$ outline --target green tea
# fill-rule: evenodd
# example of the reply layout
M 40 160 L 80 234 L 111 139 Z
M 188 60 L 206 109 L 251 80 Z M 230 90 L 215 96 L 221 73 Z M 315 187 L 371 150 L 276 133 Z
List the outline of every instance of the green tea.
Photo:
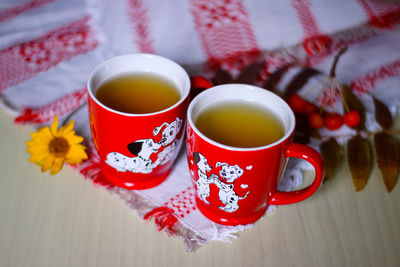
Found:
M 262 146 L 270 144 L 280 139 L 284 134 L 284 128 L 282 123 L 278 117 L 272 112 L 263 107 L 251 103 L 240 101 L 235 102 L 227 102 L 210 106 L 200 113 L 195 120 L 196 127 L 207 137 L 219 143 L 235 147 L 243 147 L 245 148 Z
M 140 114 L 156 112 L 167 108 L 178 102 L 180 98 L 179 92 L 175 85 L 166 78 L 152 74 L 138 73 L 130 73 L 111 78 L 100 85 L 96 93 L 96 98 L 106 106 L 115 110 L 128 113 Z

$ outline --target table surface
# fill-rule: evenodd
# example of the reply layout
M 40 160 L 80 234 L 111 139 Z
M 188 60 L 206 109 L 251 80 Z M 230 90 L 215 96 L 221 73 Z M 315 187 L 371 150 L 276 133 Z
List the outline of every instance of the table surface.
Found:
M 279 207 L 256 223 L 254 227 L 238 234 L 239 238 L 230 243 L 214 241 L 192 253 L 186 252 L 182 240 L 169 237 L 166 233 L 157 231 L 153 222 L 144 222 L 119 199 L 82 177 L 76 170 L 66 165 L 58 175 L 43 174 L 37 166 L 28 162 L 25 141 L 30 139 L 29 135 L 33 127 L 15 125 L 11 116 L 0 110 L 0 266 L 325 266 L 400 266 L 400 185 L 396 186 L 390 194 L 386 192 L 379 170 L 375 167 L 367 185 L 362 192 L 355 193 L 346 163 L 342 165 L 336 177 L 322 186 L 316 194 L 302 203 Z

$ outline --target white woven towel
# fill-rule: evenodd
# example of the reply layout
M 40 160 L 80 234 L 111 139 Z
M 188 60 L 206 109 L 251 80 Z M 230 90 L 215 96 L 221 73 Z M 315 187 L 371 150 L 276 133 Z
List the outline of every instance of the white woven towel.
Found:
M 102 61 L 117 55 L 142 52 L 153 53 L 167 57 L 181 64 L 192 74 L 211 75 L 220 66 L 235 76 L 245 66 L 256 60 L 266 62 L 265 68 L 259 74 L 261 81 L 277 68 L 289 62 L 296 62 L 317 68 L 327 74 L 333 54 L 345 45 L 351 45 L 349 50 L 342 58 L 336 71 L 340 82 L 348 83 L 362 97 L 372 113 L 372 105 L 368 93 L 372 93 L 390 105 L 394 111 L 400 97 L 398 88 L 400 72 L 400 30 L 395 26 L 400 20 L 400 4 L 362 0 L 315 1 L 307 0 L 277 1 L 225 0 L 216 1 L 194 0 L 162 1 L 150 0 L 108 0 L 104 1 L 84 0 L 8 0 L 0 2 L 0 80 L 1 104 L 17 118 L 15 122 L 48 125 L 55 115 L 64 118 L 86 101 L 86 81 L 89 74 Z M 194 205 L 194 188 L 190 180 L 184 151 L 180 154 L 175 167 L 167 181 L 152 189 L 140 191 L 129 191 L 113 187 L 102 178 L 90 136 L 87 109 L 85 108 L 73 115 L 77 132 L 84 137 L 89 147 L 90 159 L 78 167 L 81 173 L 120 197 L 143 218 L 154 218 L 159 228 L 165 227 L 171 234 L 184 240 L 189 251 L 212 240 L 232 240 L 236 233 L 251 226 L 226 227 L 207 220 Z M 310 167 L 297 161 L 290 161 L 279 190 L 288 190 L 302 183 L 301 169 Z M 311 84 L 320 82 L 321 75 L 313 78 L 300 94 L 316 103 L 321 96 L 321 86 L 309 93 Z M 283 88 L 300 69 L 292 68 L 281 80 L 278 88 Z M 336 132 L 323 132 L 324 136 L 349 131 L 345 126 Z

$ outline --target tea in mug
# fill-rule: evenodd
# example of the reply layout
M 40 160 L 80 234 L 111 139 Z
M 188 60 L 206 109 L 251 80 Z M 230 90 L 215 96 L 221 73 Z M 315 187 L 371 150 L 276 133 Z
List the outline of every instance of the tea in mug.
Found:
M 163 110 L 173 105 L 179 101 L 180 95 L 178 90 L 175 85 L 166 78 L 152 74 L 142 73 L 128 73 L 110 79 L 101 84 L 96 92 L 96 98 L 103 104 L 108 107 L 118 111 L 137 114 L 151 113 Z
M 238 102 L 226 102 L 213 105 L 207 108 L 199 114 L 195 120 L 195 125 L 199 131 L 209 138 L 219 143 L 230 146 L 244 148 L 265 146 L 278 140 L 284 136 L 284 128 L 282 123 L 273 112 L 265 108 L 249 102 L 242 101 Z

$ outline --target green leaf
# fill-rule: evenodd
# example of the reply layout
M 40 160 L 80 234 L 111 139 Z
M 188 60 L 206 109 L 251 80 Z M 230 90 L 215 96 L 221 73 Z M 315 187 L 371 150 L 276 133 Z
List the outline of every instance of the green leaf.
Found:
M 361 101 L 360 100 L 352 91 L 348 86 L 344 85 L 342 87 L 342 93 L 345 103 L 349 110 L 355 110 L 359 112 L 360 116 L 360 123 L 356 126 L 352 128 L 359 130 L 365 129 L 365 123 L 366 113 L 365 108 Z
M 398 179 L 399 172 L 400 166 L 400 160 L 399 145 L 397 140 L 390 135 L 384 132 L 379 132 L 374 135 L 374 143 L 376 154 L 376 160 L 382 176 L 385 185 L 388 192 L 392 190 L 396 183 Z
M 373 97 L 374 104 L 375 108 L 375 118 L 376 120 L 382 128 L 386 130 L 392 127 L 393 121 L 392 116 L 388 108 L 384 103 L 377 99 L 378 98 Z
M 366 184 L 372 169 L 372 151 L 370 143 L 368 139 L 357 135 L 350 139 L 347 143 L 347 157 L 349 168 L 351 173 L 354 186 L 356 191 L 362 190 Z
M 320 148 L 321 154 L 324 160 L 325 172 L 325 177 L 324 182 L 325 182 L 333 177 L 337 170 L 342 160 L 341 146 L 338 144 L 335 138 L 331 137 L 330 139 L 321 143 Z

